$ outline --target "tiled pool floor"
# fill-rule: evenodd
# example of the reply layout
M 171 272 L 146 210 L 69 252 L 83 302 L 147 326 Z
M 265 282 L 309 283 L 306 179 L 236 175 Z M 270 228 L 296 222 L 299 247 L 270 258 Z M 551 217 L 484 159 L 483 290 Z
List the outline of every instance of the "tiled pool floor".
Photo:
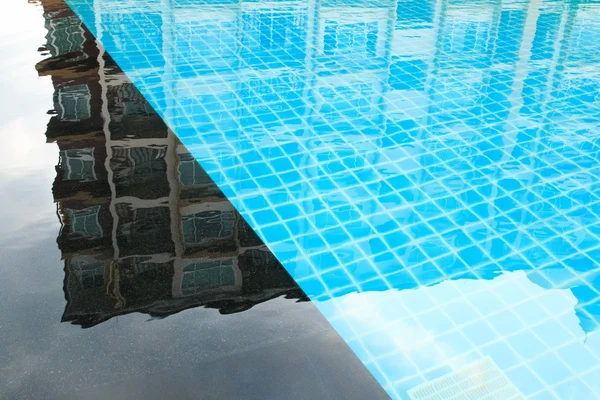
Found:
M 561 398 L 594 399 L 600 397 L 600 175 L 598 135 L 600 131 L 600 1 L 387 1 L 336 1 L 66 0 L 293 277 L 393 398 L 449 398 L 449 390 L 462 399 L 478 388 L 494 398 Z

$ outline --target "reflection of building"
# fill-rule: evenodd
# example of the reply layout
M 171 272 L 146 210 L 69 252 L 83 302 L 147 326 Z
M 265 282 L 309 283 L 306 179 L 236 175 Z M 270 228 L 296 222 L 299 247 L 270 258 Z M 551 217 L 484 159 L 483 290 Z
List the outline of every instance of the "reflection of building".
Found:
M 300 289 L 182 145 L 176 139 L 136 89 L 101 50 L 97 48 L 89 33 L 63 3 L 46 1 L 44 5 L 48 31 L 46 50 L 51 56 L 37 65 L 40 74 L 51 75 L 55 88 L 55 109 L 46 133 L 48 140 L 58 143 L 60 155 L 53 191 L 62 228 L 57 241 L 65 262 L 65 295 L 68 301 L 62 320 L 89 327 L 117 315 L 138 311 L 160 317 L 201 305 L 218 309 L 223 313 L 243 311 L 258 303 L 283 295 L 289 298 L 304 298 Z

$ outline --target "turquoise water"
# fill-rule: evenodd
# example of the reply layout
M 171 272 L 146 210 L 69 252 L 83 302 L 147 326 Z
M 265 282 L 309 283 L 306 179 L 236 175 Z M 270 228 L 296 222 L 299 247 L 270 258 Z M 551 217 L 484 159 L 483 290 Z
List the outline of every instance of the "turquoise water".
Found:
M 491 398 L 600 398 L 600 191 L 598 158 L 600 149 L 600 2 L 566 1 L 283 1 L 67 0 L 83 21 L 390 395 L 395 398 L 451 398 L 444 388 L 457 380 L 465 394 L 483 381 Z

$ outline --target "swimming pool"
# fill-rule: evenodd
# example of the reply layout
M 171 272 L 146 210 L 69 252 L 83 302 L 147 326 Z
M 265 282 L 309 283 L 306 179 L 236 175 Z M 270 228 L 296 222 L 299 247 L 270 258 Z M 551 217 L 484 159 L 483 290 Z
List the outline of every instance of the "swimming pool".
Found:
M 67 0 L 70 5 L 325 316 L 392 397 L 418 399 L 488 394 L 492 398 L 598 398 L 600 394 L 600 267 L 600 169 L 598 165 L 600 122 L 600 1 L 329 1 Z

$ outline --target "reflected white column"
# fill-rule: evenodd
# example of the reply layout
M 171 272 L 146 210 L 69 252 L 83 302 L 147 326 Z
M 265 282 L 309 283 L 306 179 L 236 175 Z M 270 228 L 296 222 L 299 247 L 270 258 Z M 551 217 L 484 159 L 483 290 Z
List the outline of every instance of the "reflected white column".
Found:
M 101 113 L 103 121 L 103 132 L 105 136 L 106 157 L 104 166 L 107 172 L 107 180 L 111 193 L 111 197 L 109 206 L 109 210 L 113 220 L 111 237 L 113 249 L 113 260 L 119 259 L 120 251 L 117 240 L 117 230 L 119 219 L 116 210 L 116 186 L 114 182 L 114 173 L 111 168 L 110 163 L 113 156 L 111 134 L 109 129 L 110 121 L 110 114 L 108 108 L 108 87 L 106 78 L 105 49 L 101 44 L 104 34 L 102 24 L 102 0 L 94 0 L 94 10 L 96 37 L 96 44 L 99 50 L 98 57 L 98 67 L 99 83 L 101 87 Z
M 523 99 L 522 95 L 525 79 L 529 73 L 532 50 L 538 19 L 540 15 L 540 8 L 542 4 L 542 0 L 531 0 L 529 5 L 518 55 L 518 60 L 515 69 L 515 73 L 511 90 L 511 94 L 508 98 L 511 105 L 510 114 L 506 121 L 513 121 L 519 118 L 519 112 L 523 105 Z
M 166 165 L 166 175 L 169 185 L 169 198 L 168 203 L 169 209 L 171 237 L 174 245 L 175 255 L 176 258 L 181 258 L 183 254 L 182 233 L 180 221 L 181 217 L 179 210 L 179 205 L 180 189 L 178 168 L 179 164 L 179 158 L 177 152 L 178 141 L 174 133 L 169 128 L 167 134 L 165 161 Z M 174 81 L 173 74 L 174 70 L 173 59 L 174 44 L 173 29 L 174 20 L 172 0 L 161 0 L 160 12 L 161 11 L 162 56 L 164 60 L 164 68 L 162 81 L 163 91 L 169 91 L 174 90 Z M 175 105 L 175 99 L 171 96 L 165 96 L 166 105 L 166 109 L 163 110 L 165 121 L 172 119 L 173 108 Z

